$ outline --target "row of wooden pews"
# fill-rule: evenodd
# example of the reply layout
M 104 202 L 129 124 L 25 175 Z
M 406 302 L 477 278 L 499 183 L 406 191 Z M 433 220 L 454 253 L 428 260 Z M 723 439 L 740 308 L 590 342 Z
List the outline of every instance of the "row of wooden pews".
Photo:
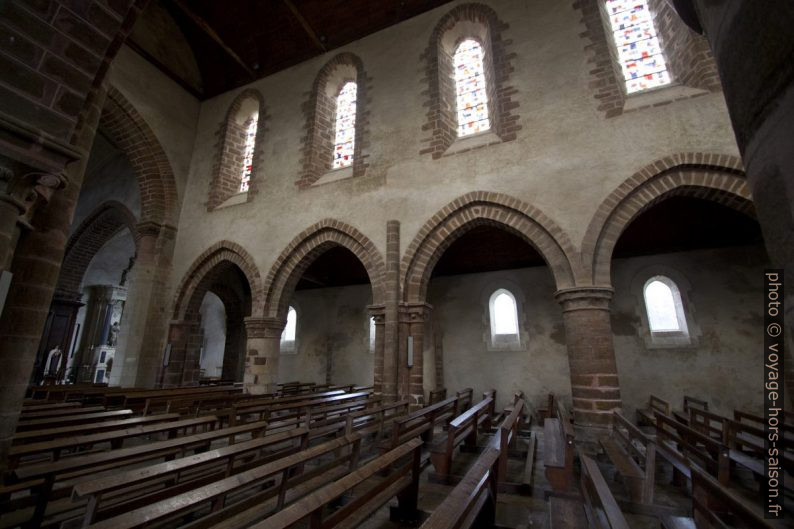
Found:
M 322 527 L 360 522 L 395 496 L 399 503 L 392 513 L 396 519 L 418 521 L 417 499 L 420 471 L 428 456 L 422 438 L 432 442 L 433 434 L 472 406 L 472 389 L 461 390 L 454 397 L 410 413 L 408 401 L 385 403 L 368 388 L 348 387 L 335 388 L 302 386 L 270 396 L 243 396 L 236 391 L 223 394 L 223 389 L 206 396 L 179 388 L 158 391 L 141 400 L 141 392 L 111 392 L 113 398 L 102 401 L 134 405 L 113 410 L 100 406 L 80 406 L 80 400 L 25 404 L 26 426 L 19 431 L 12 447 L 12 464 L 0 493 L 0 528 L 11 527 L 230 527 L 287 527 L 305 518 Z M 478 422 L 485 431 L 491 427 L 484 419 Z M 345 500 L 340 510 L 339 497 Z

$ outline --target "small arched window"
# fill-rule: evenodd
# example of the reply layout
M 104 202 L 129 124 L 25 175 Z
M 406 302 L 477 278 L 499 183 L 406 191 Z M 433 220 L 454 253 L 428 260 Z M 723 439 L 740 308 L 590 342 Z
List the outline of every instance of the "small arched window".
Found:
M 245 140 L 243 156 L 243 162 L 241 174 L 240 192 L 247 192 L 249 188 L 252 171 L 253 161 L 258 123 L 258 113 L 254 113 L 248 120 L 246 125 Z
M 353 162 L 355 138 L 357 85 L 355 82 L 349 81 L 341 89 L 336 99 L 336 113 L 335 138 L 333 156 L 333 168 L 336 169 L 350 166 Z
M 493 346 L 514 344 L 519 342 L 519 331 L 517 305 L 515 298 L 511 292 L 505 289 L 498 289 L 491 296 L 489 302 L 489 314 L 491 333 L 491 341 Z
M 296 332 L 297 324 L 297 311 L 290 305 L 287 315 L 287 321 L 281 337 L 281 351 L 294 351 L 295 349 Z
M 458 136 L 462 137 L 491 129 L 488 109 L 488 98 L 483 64 L 484 58 L 483 49 L 480 43 L 473 39 L 465 39 L 456 48 L 453 59 L 455 78 Z
M 680 292 L 676 284 L 666 276 L 654 276 L 646 282 L 643 291 L 651 336 L 658 335 L 672 334 L 689 335 Z
M 666 85 L 671 81 L 662 50 L 646 0 L 606 0 L 605 4 L 617 52 L 618 62 L 622 71 L 627 93 L 629 94 Z
M 369 349 L 372 354 L 375 350 L 376 336 L 376 325 L 374 317 L 369 317 Z

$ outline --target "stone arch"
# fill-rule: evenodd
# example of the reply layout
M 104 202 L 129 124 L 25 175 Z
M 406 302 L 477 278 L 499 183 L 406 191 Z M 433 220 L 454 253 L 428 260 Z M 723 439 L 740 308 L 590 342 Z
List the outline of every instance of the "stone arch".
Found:
M 281 253 L 274 263 L 265 281 L 264 294 L 264 316 L 285 320 L 289 297 L 303 273 L 318 256 L 333 246 L 341 246 L 351 251 L 365 267 L 370 280 L 373 304 L 382 304 L 384 298 L 385 262 L 372 241 L 356 229 L 349 225 L 337 220 L 325 219 L 309 227 L 294 238 Z
M 551 269 L 558 289 L 568 288 L 574 285 L 578 272 L 571 257 L 575 251 L 568 237 L 560 227 L 538 209 L 510 196 L 491 192 L 477 191 L 462 196 L 447 205 L 426 222 L 408 247 L 402 261 L 402 289 L 405 302 L 421 302 L 425 300 L 427 288 L 433 268 L 443 253 L 453 242 L 470 229 L 480 225 L 493 225 L 507 230 L 519 236 L 539 252 Z
M 86 217 L 67 242 L 57 288 L 60 298 L 80 297 L 80 288 L 85 272 L 94 256 L 112 237 L 125 228 L 129 230 L 136 242 L 136 252 L 137 248 L 136 226 L 137 222 L 135 215 L 122 203 L 115 201 L 106 201 L 98 206 L 93 212 Z
M 244 275 L 250 288 L 252 313 L 260 304 L 262 285 L 260 275 L 253 258 L 241 245 L 226 240 L 215 243 L 196 258 L 176 290 L 177 294 L 174 303 L 173 320 L 184 320 L 187 312 L 192 309 L 196 299 L 204 295 L 198 296 L 199 291 L 208 289 L 208 279 L 213 271 L 225 263 L 236 266 Z
M 217 133 L 218 141 L 208 197 L 207 208 L 209 212 L 240 191 L 240 161 L 244 156 L 247 121 L 240 122 L 238 114 L 243 112 L 249 116 L 254 113 L 244 106 L 249 101 L 253 101 L 258 117 L 251 176 L 248 194 L 249 201 L 257 191 L 259 179 L 257 173 L 262 163 L 264 137 L 266 130 L 266 112 L 264 98 L 257 89 L 247 88 L 240 92 L 233 100 Z
M 354 141 L 354 157 L 352 166 L 352 176 L 356 177 L 364 174 L 368 165 L 366 161 L 369 144 L 369 95 L 371 88 L 371 83 L 364 69 L 363 61 L 356 55 L 349 52 L 344 52 L 336 55 L 323 66 L 318 73 L 303 109 L 306 120 L 304 127 L 305 135 L 303 146 L 300 175 L 296 184 L 302 189 L 310 186 L 332 168 L 334 141 L 334 127 L 336 112 L 336 96 L 346 81 L 355 81 L 357 86 L 356 107 L 356 119 Z
M 141 202 L 141 222 L 148 222 L 163 225 L 175 226 L 178 213 L 178 198 L 173 170 L 162 146 L 149 126 L 138 112 L 119 90 L 109 85 L 106 101 L 102 111 L 99 127 L 119 149 L 123 151 L 135 171 L 140 189 Z
M 657 203 L 674 196 L 686 196 L 712 200 L 754 217 L 755 213 L 749 185 L 746 179 L 741 161 L 735 156 L 700 153 L 683 153 L 661 159 L 646 166 L 627 179 L 602 202 L 588 226 L 582 245 L 582 260 L 589 284 L 607 286 L 611 284 L 611 259 L 614 248 L 621 234 L 637 216 Z

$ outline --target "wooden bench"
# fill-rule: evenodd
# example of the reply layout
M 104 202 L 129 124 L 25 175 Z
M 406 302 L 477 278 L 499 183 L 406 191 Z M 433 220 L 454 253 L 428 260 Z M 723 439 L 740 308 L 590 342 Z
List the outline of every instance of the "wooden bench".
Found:
M 612 436 L 600 439 L 600 443 L 608 457 L 625 483 L 632 501 L 640 504 L 653 505 L 655 470 L 656 443 L 622 415 L 619 411 L 615 410 L 613 414 Z
M 423 524 L 420 529 L 467 529 L 471 527 L 494 527 L 496 511 L 499 476 L 499 463 L 500 451 L 498 438 L 494 436 L 463 477 L 459 483 Z
M 493 396 L 488 396 L 449 422 L 446 438 L 430 446 L 430 459 L 436 472 L 430 476 L 432 480 L 445 483 L 449 481 L 454 452 L 458 446 L 463 443 L 472 451 L 476 450 L 477 444 L 477 433 L 482 429 L 490 430 L 495 405 Z
M 421 440 L 415 439 L 384 454 L 335 482 L 315 491 L 275 514 L 252 526 L 251 529 L 285 529 L 293 526 L 303 520 L 308 519 L 311 527 L 323 528 L 346 527 L 356 527 L 368 518 L 385 503 L 395 496 L 399 499 L 397 507 L 391 509 L 391 519 L 402 523 L 418 521 L 420 513 L 417 508 L 419 486 L 421 450 Z M 386 471 L 386 476 L 379 479 L 377 484 L 356 497 L 351 496 L 353 491 L 367 480 Z M 346 504 L 331 511 L 326 511 L 325 507 L 344 495 Z M 405 459 L 408 460 L 393 470 L 392 466 Z
M 584 454 L 580 454 L 581 468 L 580 490 L 583 498 L 583 503 L 577 500 L 555 496 L 549 497 L 550 529 L 584 529 L 590 527 L 595 527 L 599 529 L 629 529 L 629 525 L 614 498 L 595 461 Z
M 39 411 L 35 410 L 30 412 L 24 411 L 20 414 L 19 423 L 23 424 L 29 421 L 68 416 L 75 415 L 103 412 L 107 411 L 105 407 L 101 406 L 92 406 L 90 407 L 78 407 L 58 408 Z
M 734 419 L 737 423 L 744 424 L 749 423 L 761 429 L 765 429 L 765 418 L 762 416 L 749 413 L 737 410 L 734 410 Z M 790 423 L 788 418 L 789 412 L 785 412 L 785 415 L 776 417 L 779 421 L 778 427 L 783 433 L 783 437 L 789 447 L 794 447 L 794 424 Z
M 321 397 L 310 395 L 302 399 L 283 403 L 269 403 L 253 406 L 235 407 L 236 421 L 243 421 L 252 417 L 256 420 L 267 420 L 273 418 L 286 419 L 291 412 L 295 416 L 303 410 L 346 403 L 350 406 L 359 406 L 367 401 L 372 393 L 369 392 L 359 392 L 355 393 L 345 393 L 337 395 Z
M 434 404 L 441 401 L 445 400 L 447 395 L 447 388 L 438 388 L 434 390 L 430 390 L 428 400 L 429 404 Z
M 688 424 L 690 409 L 697 409 L 705 411 L 709 411 L 708 403 L 707 401 L 690 396 L 685 395 L 683 398 L 683 412 L 674 411 L 673 416 L 681 423 Z
M 521 393 L 517 393 L 514 397 L 514 403 L 505 410 L 509 411 L 501 423 L 497 426 L 495 435 L 499 438 L 500 455 L 499 460 L 499 482 L 500 490 L 514 492 L 531 491 L 531 486 L 534 458 L 535 436 L 531 431 L 522 478 L 520 482 L 510 482 L 508 478 L 508 460 L 511 454 L 511 450 L 515 451 L 519 434 L 524 424 L 524 419 L 527 415 L 525 401 L 520 397 Z
M 537 419 L 539 424 L 543 424 L 546 418 L 553 418 L 556 411 L 556 402 L 554 393 L 549 393 L 547 396 L 546 406 L 537 408 L 536 412 L 537 414 Z
M 422 436 L 426 443 L 432 443 L 435 426 L 446 421 L 455 415 L 458 404 L 458 397 L 452 397 L 438 403 L 425 407 L 413 412 L 402 418 L 395 420 L 392 424 L 392 428 L 389 438 L 381 444 L 382 454 L 417 436 Z
M 53 428 L 48 428 L 36 430 L 30 430 L 16 433 L 12 439 L 13 444 L 22 444 L 77 435 L 86 435 L 128 428 L 134 426 L 172 421 L 180 418 L 179 414 L 162 414 L 145 417 L 137 417 L 128 419 L 114 420 L 110 420 L 88 424 L 83 424 Z
M 98 520 L 110 517 L 198 487 L 295 453 L 308 447 L 308 429 L 301 428 L 290 431 L 261 437 L 186 457 L 79 483 L 73 488 L 72 497 L 75 502 L 81 500 L 87 504 L 83 524 L 88 525 Z M 110 508 L 101 509 L 102 499 L 122 497 Z M 130 489 L 138 489 L 140 493 L 133 495 L 129 494 Z M 144 483 L 150 486 L 143 489 L 141 495 L 141 487 Z M 264 450 L 278 447 L 263 455 Z M 156 485 L 156 490 L 150 491 L 152 484 Z
M 636 409 L 637 419 L 637 424 L 642 425 L 655 426 L 656 422 L 654 413 L 658 412 L 666 416 L 670 416 L 672 412 L 671 409 L 671 405 L 666 401 L 654 395 L 650 395 L 649 400 L 648 407 L 644 409 L 640 408 Z
M 133 414 L 132 410 L 126 409 L 121 410 L 105 411 L 100 412 L 56 417 L 52 417 L 27 421 L 18 423 L 17 432 L 19 433 L 27 431 L 89 424 L 107 421 L 112 421 L 130 418 Z
M 86 435 L 82 435 L 11 447 L 8 456 L 8 468 L 13 469 L 19 465 L 21 459 L 25 457 L 47 455 L 54 461 L 58 460 L 62 453 L 69 450 L 75 451 L 98 444 L 109 443 L 112 448 L 117 449 L 121 447 L 124 441 L 131 438 L 159 434 L 165 434 L 170 438 L 176 437 L 179 432 L 190 430 L 196 433 L 198 429 L 214 429 L 218 419 L 212 415 L 205 417 L 174 421 L 150 425 L 137 426 L 122 430 Z
M 90 525 L 94 529 L 127 529 L 162 524 L 173 526 L 175 522 L 190 514 L 195 520 L 190 527 L 214 527 L 222 520 L 232 517 L 249 517 L 254 519 L 281 510 L 285 505 L 322 485 L 335 481 L 347 474 L 358 466 L 361 436 L 353 435 L 333 440 L 239 473 L 229 477 Z M 210 506 L 210 512 L 199 519 L 203 508 Z M 317 461 L 316 465 L 309 467 L 308 462 Z M 253 492 L 243 498 L 241 492 Z M 332 454 L 334 459 L 326 461 Z
M 457 392 L 456 393 L 457 403 L 457 407 L 455 411 L 454 415 L 458 415 L 472 406 L 473 400 L 473 388 L 465 388 Z
M 720 483 L 727 484 L 730 476 L 729 447 L 722 443 L 679 422 L 671 417 L 655 412 L 656 421 L 657 451 L 673 464 L 674 469 L 687 477 L 691 477 L 690 470 L 692 461 L 716 476 Z
M 544 448 L 543 452 L 545 476 L 551 485 L 553 490 L 559 492 L 567 491 L 573 485 L 574 439 L 574 432 L 569 415 L 561 402 L 557 401 L 556 412 L 556 417 L 544 419 Z
M 765 519 L 762 510 L 750 504 L 722 485 L 710 475 L 697 467 L 692 467 L 693 508 L 694 520 L 698 529 L 722 529 L 728 527 L 734 527 L 750 529 L 781 529 L 791 526 L 786 524 L 785 520 L 777 520 Z

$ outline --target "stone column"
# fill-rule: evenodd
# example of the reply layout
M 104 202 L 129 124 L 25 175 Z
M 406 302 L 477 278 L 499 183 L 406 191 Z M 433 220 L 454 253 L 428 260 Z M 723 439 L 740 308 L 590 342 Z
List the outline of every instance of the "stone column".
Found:
M 612 288 L 594 287 L 584 287 L 559 290 L 555 296 L 562 306 L 564 324 L 569 360 L 575 425 L 585 431 L 585 440 L 594 429 L 610 427 L 612 410 L 622 407 L 612 336 L 609 305 L 613 292 Z
M 373 355 L 373 362 L 374 370 L 373 379 L 374 393 L 377 395 L 383 395 L 383 389 L 384 352 L 385 338 L 385 305 L 371 305 L 367 307 L 369 316 L 374 319 L 375 325 L 375 339 Z
M 101 108 L 104 102 L 104 90 L 98 90 L 96 96 L 90 99 L 73 141 L 78 150 L 69 147 L 69 156 L 75 156 L 67 171 L 69 184 L 64 190 L 53 193 L 50 181 L 62 178 L 56 173 L 42 175 L 44 180 L 36 185 L 36 192 L 42 195 L 28 211 L 31 231 L 21 238 L 15 249 L 11 269 L 14 275 L 0 322 L 0 435 L 0 471 L 5 469 L 8 449 L 15 431 L 19 414 L 58 279 L 75 207 L 79 196 L 89 151 L 94 139 Z M 31 150 L 40 152 L 47 151 L 46 138 L 40 138 L 40 145 L 35 148 L 36 140 L 30 142 Z M 60 151 L 65 152 L 64 146 L 59 146 Z
M 384 319 L 384 336 L 382 392 L 387 401 L 396 399 L 398 394 L 398 359 L 400 348 L 399 310 L 400 290 L 400 225 L 398 221 L 392 220 L 387 222 L 385 296 Z
M 168 299 L 166 295 L 168 274 L 170 274 L 176 230 L 170 226 L 144 221 L 136 225 L 136 238 L 137 258 L 130 274 L 125 314 L 121 325 L 114 369 L 111 376 L 111 385 L 119 385 L 127 387 L 154 387 L 157 382 L 166 333 Z
M 674 0 L 674 5 L 682 19 L 695 31 L 705 34 L 715 58 L 726 102 L 753 196 L 753 200 L 764 237 L 766 249 L 774 267 L 785 269 L 785 317 L 788 338 L 785 350 L 785 366 L 788 403 L 794 403 L 794 293 L 794 146 L 794 63 L 791 59 L 794 47 L 794 2 L 736 2 L 697 0 Z
M 399 364 L 399 394 L 401 398 L 408 398 L 411 409 L 417 409 L 424 406 L 424 382 L 423 384 L 425 326 L 429 319 L 432 306 L 426 303 L 405 303 L 400 306 L 400 324 L 401 332 Z M 413 357 L 411 367 L 408 366 L 408 349 L 409 337 L 412 342 Z
M 244 378 L 244 385 L 247 393 L 252 394 L 274 393 L 277 389 L 278 377 L 278 365 L 280 350 L 280 340 L 287 321 L 276 318 L 266 318 L 246 317 L 245 321 L 247 338 L 247 348 Z

